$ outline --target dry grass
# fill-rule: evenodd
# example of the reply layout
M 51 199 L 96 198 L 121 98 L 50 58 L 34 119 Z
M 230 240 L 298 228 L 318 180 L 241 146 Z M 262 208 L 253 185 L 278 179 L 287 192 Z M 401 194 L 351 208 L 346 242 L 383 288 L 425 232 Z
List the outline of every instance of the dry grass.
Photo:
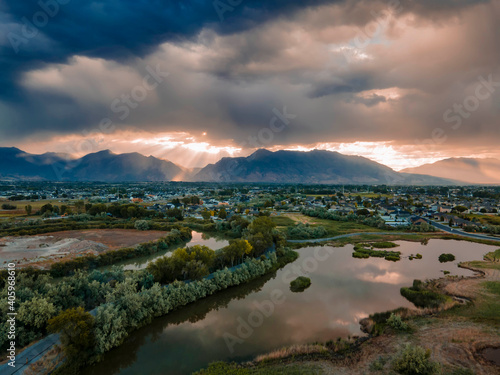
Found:
M 262 362 L 266 361 L 282 359 L 300 355 L 321 354 L 325 354 L 329 352 L 325 346 L 317 344 L 311 345 L 295 345 L 277 350 L 270 353 L 258 356 L 255 360 L 255 362 Z

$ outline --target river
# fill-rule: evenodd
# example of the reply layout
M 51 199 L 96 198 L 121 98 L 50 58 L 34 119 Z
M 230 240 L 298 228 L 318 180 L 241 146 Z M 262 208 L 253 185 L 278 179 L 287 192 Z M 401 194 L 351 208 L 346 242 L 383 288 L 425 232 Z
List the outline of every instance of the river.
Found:
M 229 289 L 156 320 L 151 324 L 131 334 L 122 346 L 107 353 L 102 362 L 87 369 L 83 374 L 158 375 L 168 374 L 175 375 L 189 374 L 215 361 L 244 361 L 271 350 L 297 343 L 325 342 L 329 340 L 350 335 L 361 335 L 359 320 L 373 313 L 413 306 L 399 294 L 401 286 L 410 286 L 414 279 L 436 278 L 444 275 L 443 270 L 451 271 L 451 275 L 472 275 L 471 271 L 456 267 L 460 261 L 481 260 L 484 254 L 496 248 L 490 246 L 463 241 L 447 240 L 430 240 L 427 245 L 413 242 L 397 241 L 401 246 L 395 249 L 402 252 L 402 261 L 394 262 L 379 258 L 359 259 L 352 258 L 352 244 L 342 248 L 324 247 L 309 247 L 298 250 L 301 258 L 277 272 L 249 284 Z M 298 275 L 307 273 L 312 282 L 311 287 L 301 293 L 292 293 L 289 289 L 289 281 Z M 457 259 L 453 262 L 440 264 L 437 257 L 442 253 L 453 253 Z M 408 255 L 418 253 L 424 255 L 422 260 L 409 260 Z M 269 302 L 272 296 L 279 296 L 274 303 Z M 259 307 L 265 311 L 267 316 L 260 312 Z

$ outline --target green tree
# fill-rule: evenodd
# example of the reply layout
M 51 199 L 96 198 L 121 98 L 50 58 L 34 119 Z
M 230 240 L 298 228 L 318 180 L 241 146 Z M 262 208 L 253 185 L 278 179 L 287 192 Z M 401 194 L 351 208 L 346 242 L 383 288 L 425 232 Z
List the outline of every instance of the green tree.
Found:
M 64 352 L 67 358 L 64 367 L 68 368 L 76 369 L 86 363 L 90 357 L 94 354 L 95 342 L 95 336 L 94 331 L 95 321 L 93 316 L 89 313 L 84 311 L 83 307 L 77 307 L 63 311 L 55 317 L 49 320 L 48 328 L 49 332 L 55 333 L 59 333 Z M 63 369 L 58 373 L 65 373 Z
M 52 302 L 49 301 L 49 299 L 37 296 L 30 300 L 23 302 L 20 306 L 18 312 L 18 319 L 28 326 L 35 328 L 39 330 L 44 330 L 49 319 L 56 315 L 57 309 Z
M 78 213 L 81 213 L 85 205 L 83 201 L 79 200 L 74 203 L 74 205 Z
M 32 207 L 31 205 L 27 205 L 26 207 L 25 205 L 25 210 L 28 216 L 30 216 L 32 213 Z
M 218 214 L 218 217 L 223 220 L 227 218 L 227 213 L 225 209 L 226 208 L 221 208 Z
M 211 215 L 211 213 L 207 210 L 205 208 L 205 210 L 201 212 L 201 216 L 202 216 L 204 220 L 206 220 L 210 219 Z

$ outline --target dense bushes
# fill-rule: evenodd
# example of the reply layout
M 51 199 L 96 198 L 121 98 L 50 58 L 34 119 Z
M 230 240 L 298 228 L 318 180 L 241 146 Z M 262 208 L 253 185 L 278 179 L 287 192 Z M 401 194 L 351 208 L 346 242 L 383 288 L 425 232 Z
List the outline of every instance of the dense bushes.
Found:
M 445 295 L 426 289 L 424 284 L 419 280 L 414 280 L 413 286 L 409 288 L 408 287 L 404 287 L 400 289 L 401 295 L 411 302 L 417 307 L 424 308 L 437 308 L 449 300 Z
M 390 316 L 387 320 L 387 325 L 388 325 L 392 328 L 398 331 L 407 331 L 410 329 L 409 328 L 408 324 L 403 321 L 400 315 L 397 315 L 393 313 L 392 312 Z
M 384 258 L 390 261 L 399 261 L 401 252 L 395 251 L 375 250 L 372 248 L 366 248 L 366 246 L 371 246 L 368 244 L 356 244 L 354 247 L 354 251 L 352 255 L 355 258 L 365 259 L 371 257 L 377 257 Z M 386 242 L 388 243 L 377 243 L 378 246 L 382 246 L 382 248 L 386 247 L 390 248 L 392 243 Z
M 173 245 L 188 241 L 192 238 L 191 229 L 183 227 L 178 227 L 178 229 L 173 229 L 167 236 L 163 237 L 156 241 L 141 244 L 134 248 L 125 248 L 106 252 L 96 256 L 92 255 L 83 256 L 70 261 L 53 263 L 50 270 L 52 276 L 57 277 L 66 276 L 79 269 L 93 269 L 101 266 L 105 266 L 113 264 L 122 260 L 148 255 L 154 254 L 160 251 L 166 250 Z
M 149 264 L 147 268 L 150 273 L 154 276 L 155 281 L 164 284 L 172 282 L 175 280 L 197 280 L 217 270 L 227 267 L 232 267 L 243 262 L 246 257 L 252 257 L 254 254 L 254 249 L 247 240 L 232 240 L 229 245 L 217 251 L 215 251 L 205 246 L 196 246 L 178 249 L 173 252 L 169 257 L 165 256 Z
M 47 275 L 34 276 L 21 273 L 17 275 L 16 295 L 17 327 L 17 346 L 22 347 L 46 334 L 48 322 L 63 311 L 79 307 L 89 310 L 99 306 L 95 319 L 96 354 L 101 354 L 120 343 L 130 331 L 148 322 L 153 318 L 167 313 L 177 308 L 226 288 L 246 282 L 277 268 L 279 263 L 275 253 L 271 253 L 266 259 L 248 259 L 238 268 L 231 271 L 226 268 L 216 272 L 208 278 L 186 283 L 177 280 L 165 287 L 153 283 L 153 276 L 145 270 L 125 273 L 122 268 L 114 267 L 109 271 L 76 272 L 74 276 L 63 279 L 59 282 L 53 283 L 51 277 Z M 3 351 L 6 347 L 9 324 L 3 321 L 0 326 L 0 347 Z M 4 317 L 7 313 L 7 293 L 4 289 L 0 301 L 0 311 Z
M 226 234 L 231 235 L 235 237 L 242 237 L 245 229 L 250 225 L 249 221 L 239 215 L 233 215 L 229 220 L 225 221 L 218 222 L 215 227 L 218 232 L 226 232 Z
M 289 239 L 314 239 L 326 237 L 327 231 L 323 226 L 316 226 L 314 227 L 300 223 L 292 227 L 287 227 L 287 235 Z
M 407 344 L 400 354 L 392 363 L 394 370 L 400 374 L 407 375 L 432 375 L 440 373 L 440 367 L 438 363 L 430 361 L 430 350 L 425 350 L 424 348 Z
M 73 276 L 54 283 L 50 275 L 26 272 L 18 272 L 16 276 L 16 303 L 15 307 L 18 314 L 16 318 L 16 344 L 22 347 L 39 338 L 47 333 L 46 327 L 48 321 L 62 311 L 72 308 L 82 306 L 88 311 L 106 301 L 106 294 L 113 292 L 113 285 L 126 279 L 123 269 L 114 268 L 104 272 L 94 271 L 90 273 L 78 272 Z M 140 286 L 152 286 L 152 276 L 140 271 L 129 276 Z M 3 350 L 7 340 L 8 323 L 3 321 L 0 325 L 0 346 Z M 4 285 L 0 300 L 0 311 L 4 317 L 7 313 L 7 286 Z
M 440 255 L 439 258 L 438 257 L 440 263 L 450 262 L 455 260 L 455 256 L 452 254 L 446 253 L 444 253 Z
M 376 242 L 371 245 L 374 248 L 381 249 L 390 248 L 394 248 L 399 246 L 398 244 L 391 242 Z
M 97 354 L 99 355 L 120 344 L 129 332 L 157 317 L 168 313 L 173 310 L 224 289 L 247 282 L 265 274 L 275 268 L 277 264 L 276 254 L 272 253 L 267 260 L 248 259 L 241 267 L 231 271 L 227 269 L 216 272 L 211 279 L 203 279 L 189 283 L 176 281 L 163 288 L 158 283 L 149 289 L 142 289 L 141 293 L 136 293 L 137 285 L 131 283 L 118 287 L 122 291 L 120 293 L 114 292 L 112 298 L 107 299 L 108 304 L 101 306 L 97 309 L 96 322 L 96 328 Z
M 293 280 L 290 284 L 290 290 L 293 292 L 299 292 L 303 291 L 311 285 L 311 279 L 303 276 L 301 276 Z

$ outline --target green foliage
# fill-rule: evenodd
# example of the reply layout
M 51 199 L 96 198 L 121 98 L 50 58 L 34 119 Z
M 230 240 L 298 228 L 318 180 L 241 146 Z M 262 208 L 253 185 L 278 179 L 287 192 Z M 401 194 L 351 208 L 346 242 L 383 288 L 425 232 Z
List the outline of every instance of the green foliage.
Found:
M 135 229 L 145 231 L 150 229 L 150 222 L 146 220 L 137 220 L 134 225 Z
M 218 217 L 223 220 L 225 220 L 227 217 L 227 213 L 225 209 L 226 208 L 221 208 L 218 214 Z
M 392 248 L 400 246 L 400 245 L 397 244 L 392 242 L 376 242 L 372 244 L 372 247 L 375 248 L 379 249 Z
M 489 261 L 491 261 L 496 262 L 500 260 L 500 249 L 499 249 L 492 252 L 487 253 L 484 257 L 484 260 Z
M 392 312 L 390 316 L 387 320 L 387 324 L 394 329 L 398 331 L 407 331 L 410 329 L 409 328 L 408 324 L 403 321 L 400 315 L 397 315 L 393 313 Z
M 365 259 L 372 257 L 377 257 L 384 258 L 390 261 L 399 261 L 401 253 L 396 251 L 375 250 L 364 247 L 367 246 L 371 246 L 368 244 L 356 244 L 354 247 L 354 251 L 352 255 L 354 258 Z M 390 243 L 385 243 L 383 246 L 393 247 L 388 245 Z
M 57 309 L 55 305 L 47 299 L 39 296 L 35 296 L 35 297 L 31 299 L 20 304 L 17 318 L 26 326 L 30 327 L 35 330 L 39 331 L 45 329 L 46 324 L 49 319 L 56 315 Z
M 311 279 L 303 276 L 301 276 L 293 280 L 290 284 L 290 290 L 293 292 L 299 292 L 303 291 L 308 288 L 311 284 Z
M 53 333 L 59 333 L 66 359 L 64 366 L 72 369 L 76 368 L 87 361 L 94 351 L 95 343 L 94 327 L 95 323 L 94 319 L 90 313 L 85 312 L 83 308 L 79 307 L 66 310 L 62 312 L 57 316 L 49 320 L 48 330 Z
M 143 243 L 134 248 L 125 248 L 113 251 L 109 251 L 98 255 L 88 255 L 80 257 L 70 261 L 53 263 L 50 270 L 52 276 L 59 277 L 69 275 L 79 269 L 87 270 L 114 264 L 122 260 L 129 259 L 154 254 L 160 251 L 167 250 L 170 246 L 190 240 L 192 236 L 190 228 L 180 227 L 177 229 L 173 229 L 170 234 L 154 242 Z
M 440 255 L 438 259 L 440 260 L 438 261 L 442 263 L 454 261 L 455 260 L 455 256 L 452 254 L 446 253 L 444 253 Z
M 318 218 L 331 220 L 343 222 L 354 222 L 366 225 L 372 227 L 380 229 L 389 230 L 394 230 L 394 228 L 386 225 L 383 219 L 377 216 L 368 216 L 353 214 L 343 215 L 336 213 L 330 212 L 323 208 L 316 208 L 314 209 L 305 209 L 301 211 L 304 215 L 312 217 L 318 217 Z
M 445 295 L 429 290 L 426 290 L 424 284 L 419 280 L 414 280 L 413 286 L 410 288 L 404 287 L 400 289 L 401 295 L 411 302 L 417 307 L 426 308 L 437 308 L 449 300 Z
M 440 370 L 440 364 L 430 361 L 430 351 L 418 346 L 407 344 L 396 359 L 392 363 L 393 368 L 397 373 L 405 375 L 431 375 L 438 374 Z
M 326 229 L 322 226 L 310 226 L 307 224 L 298 223 L 297 225 L 287 228 L 287 237 L 291 239 L 311 239 L 322 238 L 326 237 L 328 233 Z
M 370 364 L 370 371 L 374 372 L 383 371 L 385 366 L 387 362 L 387 358 L 385 357 L 379 356 L 375 361 Z
M 196 246 L 185 248 L 175 250 L 170 257 L 163 257 L 149 264 L 147 268 L 150 273 L 154 276 L 155 281 L 160 283 L 165 284 L 178 280 L 197 280 L 217 270 L 243 263 L 246 258 L 254 255 L 254 249 L 248 240 L 232 240 L 229 245 L 221 249 L 216 252 L 205 246 Z

